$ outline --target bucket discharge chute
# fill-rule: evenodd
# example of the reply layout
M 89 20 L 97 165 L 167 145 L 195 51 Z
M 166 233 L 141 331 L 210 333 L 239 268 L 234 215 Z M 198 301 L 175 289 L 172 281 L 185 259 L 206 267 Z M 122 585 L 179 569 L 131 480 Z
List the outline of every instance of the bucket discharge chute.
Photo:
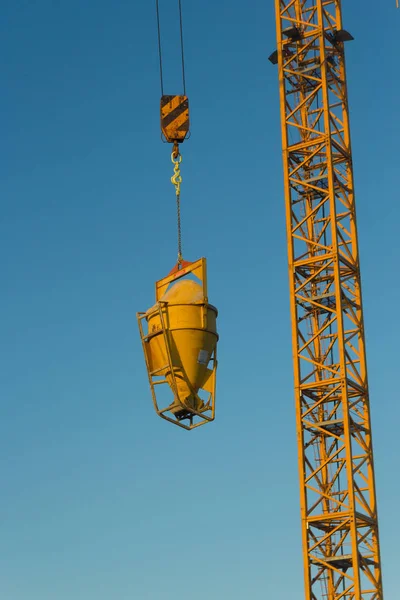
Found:
M 177 265 L 168 276 L 156 283 L 156 304 L 146 312 L 137 314 L 139 327 L 155 410 L 161 417 L 186 429 L 192 429 L 213 420 L 215 415 L 216 370 L 217 366 L 216 351 L 218 337 L 216 327 L 217 309 L 208 303 L 206 272 L 206 259 L 203 258 L 193 263 L 183 262 Z M 168 387 L 170 391 L 166 406 L 159 405 L 159 386 Z M 196 279 L 188 278 L 192 274 Z

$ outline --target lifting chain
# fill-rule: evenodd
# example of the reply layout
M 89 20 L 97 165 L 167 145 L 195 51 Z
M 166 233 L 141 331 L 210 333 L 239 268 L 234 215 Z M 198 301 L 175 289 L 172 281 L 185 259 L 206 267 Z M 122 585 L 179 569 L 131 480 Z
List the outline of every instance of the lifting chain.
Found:
M 182 157 L 179 151 L 179 147 L 177 143 L 175 143 L 171 156 L 171 160 L 174 165 L 174 174 L 171 178 L 171 182 L 175 188 L 177 207 L 177 220 L 178 242 L 178 263 L 179 265 L 183 262 L 182 251 L 181 226 L 180 196 L 180 187 L 182 182 L 182 178 L 180 170 L 180 165 L 182 161 Z

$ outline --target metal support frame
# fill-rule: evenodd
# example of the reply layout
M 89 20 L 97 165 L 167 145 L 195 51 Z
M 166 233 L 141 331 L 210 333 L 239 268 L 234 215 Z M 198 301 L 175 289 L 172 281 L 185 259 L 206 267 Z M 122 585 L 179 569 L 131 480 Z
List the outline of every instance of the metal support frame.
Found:
M 290 301 L 293 333 L 294 373 L 306 600 L 383 600 L 377 513 L 361 289 L 345 64 L 343 41 L 353 38 L 342 30 L 341 0 L 275 0 L 276 12 L 285 194 L 289 264 Z
M 157 303 L 154 309 L 158 311 L 162 328 L 154 334 L 144 331 L 143 322 L 149 316 L 149 312 L 138 312 L 137 317 L 139 328 L 154 408 L 160 417 L 187 430 L 191 430 L 215 419 L 216 376 L 217 362 L 217 349 L 214 350 L 209 360 L 212 372 L 210 383 L 211 390 L 202 410 L 198 411 L 192 408 L 187 410 L 183 416 L 178 417 L 170 413 L 171 404 L 161 409 L 157 398 L 156 387 L 160 385 L 167 385 L 172 391 L 175 401 L 179 401 L 177 385 L 177 378 L 184 379 L 191 390 L 193 396 L 200 400 L 199 396 L 193 389 L 180 365 L 174 365 L 172 358 L 170 332 L 164 319 L 165 309 L 168 303 L 161 300 L 170 284 L 180 278 L 193 274 L 201 281 L 203 290 L 202 313 L 202 324 L 206 329 L 207 309 L 208 300 L 207 293 L 207 282 L 206 259 L 202 258 L 193 263 L 185 261 L 175 266 L 168 276 L 156 282 L 155 290 Z M 151 370 L 148 353 L 148 342 L 152 335 L 162 335 L 165 346 L 168 363 L 155 371 Z M 164 376 L 160 376 L 160 372 L 171 374 L 172 386 Z M 183 420 L 189 420 L 189 425 L 184 424 Z
M 206 259 L 202 258 L 194 262 L 183 261 L 175 265 L 175 266 L 166 277 L 156 282 L 155 288 L 156 300 L 159 301 L 162 297 L 171 283 L 190 274 L 192 274 L 199 279 L 202 285 L 204 302 L 206 305 L 208 302 L 208 291 L 207 278 Z

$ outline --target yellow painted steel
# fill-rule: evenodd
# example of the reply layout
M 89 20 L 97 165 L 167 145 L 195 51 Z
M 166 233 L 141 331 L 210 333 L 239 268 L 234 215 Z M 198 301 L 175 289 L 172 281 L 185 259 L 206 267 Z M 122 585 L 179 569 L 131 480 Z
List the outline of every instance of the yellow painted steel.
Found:
M 172 143 L 182 143 L 185 139 L 189 131 L 189 106 L 188 97 L 184 95 L 163 95 L 161 99 L 160 114 L 161 112 L 161 130 L 167 142 Z
M 204 258 L 194 263 L 183 262 L 174 269 L 171 274 L 156 284 L 156 304 L 144 313 L 138 313 L 138 322 L 155 409 L 160 416 L 186 429 L 191 429 L 214 419 L 215 409 L 216 369 L 217 368 L 216 351 L 218 337 L 216 324 L 217 309 L 207 302 L 206 260 Z M 159 406 L 155 387 L 161 384 L 167 384 L 172 392 L 172 401 L 163 407 Z M 197 281 L 186 277 L 188 275 L 196 275 Z M 146 332 L 143 327 L 143 323 L 147 324 Z
M 284 174 L 294 365 L 305 591 L 305 600 L 383 600 L 379 538 L 361 288 L 344 49 L 344 42 L 352 37 L 342 29 L 341 0 L 275 0 L 277 31 Z

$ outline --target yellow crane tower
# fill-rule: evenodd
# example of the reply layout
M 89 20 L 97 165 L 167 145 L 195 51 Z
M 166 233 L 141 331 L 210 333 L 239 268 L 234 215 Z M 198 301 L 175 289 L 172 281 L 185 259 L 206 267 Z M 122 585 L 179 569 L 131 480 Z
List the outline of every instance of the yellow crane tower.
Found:
M 276 13 L 277 49 L 268 59 L 278 65 L 281 115 L 293 350 L 302 536 L 306 600 L 383 600 L 379 539 L 360 273 L 344 48 L 345 42 L 354 39 L 342 26 L 341 0 L 275 0 Z

